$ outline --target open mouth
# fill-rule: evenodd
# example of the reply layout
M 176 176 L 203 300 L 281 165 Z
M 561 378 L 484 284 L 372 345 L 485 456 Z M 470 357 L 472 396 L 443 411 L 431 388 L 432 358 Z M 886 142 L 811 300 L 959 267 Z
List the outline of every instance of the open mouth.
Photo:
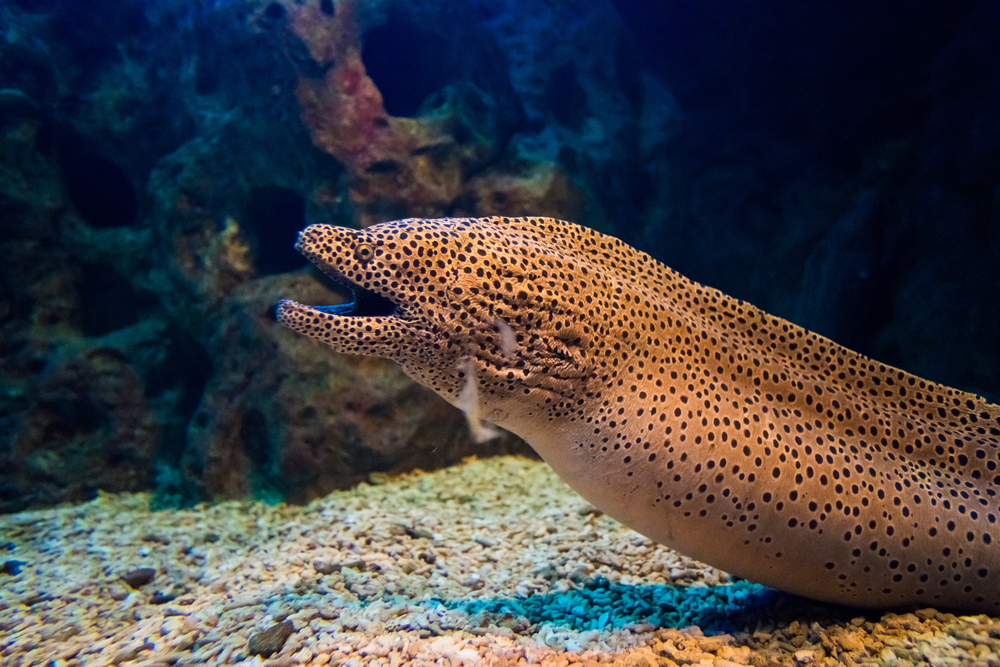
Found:
M 365 289 L 339 280 L 333 279 L 337 287 L 349 292 L 351 296 L 351 302 L 326 306 L 311 306 L 315 310 L 334 315 L 341 316 L 371 317 L 388 316 L 394 315 L 397 309 L 397 305 L 387 298 Z
M 350 297 L 347 302 L 334 305 L 320 306 L 303 306 L 307 309 L 333 316 L 344 317 L 383 317 L 396 315 L 399 310 L 399 304 L 384 296 L 355 283 L 353 279 L 346 277 L 335 261 L 339 254 L 349 252 L 352 243 L 347 237 L 355 232 L 326 225 L 311 225 L 299 233 L 295 246 L 312 264 L 315 270 L 313 275 L 330 290 Z M 350 263 L 346 254 L 343 258 L 344 263 Z

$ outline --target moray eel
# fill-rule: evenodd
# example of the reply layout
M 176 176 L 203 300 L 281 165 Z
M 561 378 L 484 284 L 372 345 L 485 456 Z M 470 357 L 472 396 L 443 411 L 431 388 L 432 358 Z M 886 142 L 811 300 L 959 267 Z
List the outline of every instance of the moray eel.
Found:
M 597 508 L 649 538 L 737 576 L 817 600 L 869 608 L 936 606 L 970 612 L 1000 613 L 1000 406 L 874 361 L 749 304 L 693 282 L 619 240 L 567 222 L 543 218 L 396 220 L 360 230 L 314 224 L 300 233 L 297 248 L 322 271 L 354 291 L 353 303 L 315 307 L 284 300 L 278 307 L 278 321 L 343 353 L 383 357 L 398 362 L 408 375 L 456 405 L 474 396 L 481 417 L 524 438 L 569 485 Z

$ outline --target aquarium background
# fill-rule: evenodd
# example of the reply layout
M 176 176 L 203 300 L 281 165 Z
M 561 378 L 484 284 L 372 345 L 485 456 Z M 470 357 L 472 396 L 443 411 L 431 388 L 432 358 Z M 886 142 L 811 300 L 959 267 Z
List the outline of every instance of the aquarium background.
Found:
M 551 215 L 585 224 L 641 248 L 689 277 L 751 302 L 878 359 L 936 381 L 1000 399 L 1000 4 L 993 2 L 706 0 L 506 0 L 454 2 L 419 0 L 200 1 L 196 0 L 4 0 L 0 16 L 0 512 L 92 498 L 97 491 L 155 490 L 161 506 L 243 496 L 299 502 L 397 470 L 441 467 L 467 456 L 530 451 L 512 436 L 474 445 L 462 415 L 383 360 L 344 357 L 276 325 L 272 309 L 279 298 L 330 304 L 343 298 L 291 248 L 297 231 L 312 222 L 360 226 L 410 216 Z

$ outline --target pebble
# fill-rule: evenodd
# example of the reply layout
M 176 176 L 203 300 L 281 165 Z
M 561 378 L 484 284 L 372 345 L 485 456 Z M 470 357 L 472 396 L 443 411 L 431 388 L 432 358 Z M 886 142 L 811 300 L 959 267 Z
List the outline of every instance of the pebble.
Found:
M 123 579 L 131 588 L 139 588 L 152 582 L 155 577 L 155 570 L 151 568 L 137 568 L 128 571 L 124 574 Z
M 248 653 L 253 656 L 260 656 L 264 658 L 268 658 L 279 652 L 287 640 L 294 632 L 294 625 L 288 620 L 275 624 L 264 630 L 251 636 L 248 643 Z
M 13 576 L 21 573 L 21 567 L 26 564 L 22 561 L 12 560 L 5 560 L 0 567 L 0 574 Z

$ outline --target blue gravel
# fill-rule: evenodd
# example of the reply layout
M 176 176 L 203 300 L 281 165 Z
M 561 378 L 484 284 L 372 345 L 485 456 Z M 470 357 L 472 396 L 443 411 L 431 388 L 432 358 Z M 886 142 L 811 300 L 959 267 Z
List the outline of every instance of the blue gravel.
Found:
M 729 585 L 690 587 L 655 585 L 644 586 L 614 584 L 603 578 L 597 578 L 567 592 L 533 595 L 521 598 L 500 598 L 440 602 L 449 608 L 463 610 L 471 616 L 484 612 L 493 623 L 509 614 L 516 618 L 524 618 L 533 624 L 552 624 L 579 631 L 596 630 L 646 623 L 658 626 L 679 628 L 695 625 L 707 632 L 734 632 L 753 624 L 791 596 L 757 584 L 745 581 L 737 581 Z

